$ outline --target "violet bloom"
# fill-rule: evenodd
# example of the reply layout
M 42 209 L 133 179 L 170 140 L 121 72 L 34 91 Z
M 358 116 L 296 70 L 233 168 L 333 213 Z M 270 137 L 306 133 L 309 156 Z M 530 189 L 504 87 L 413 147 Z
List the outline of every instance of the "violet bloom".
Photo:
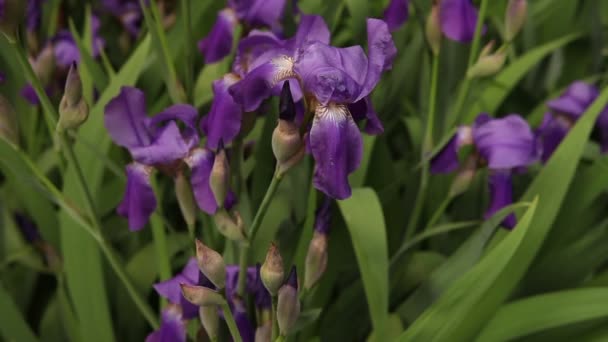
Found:
M 27 5 L 26 16 L 27 31 L 34 32 L 38 30 L 40 26 L 42 17 L 42 9 L 43 3 L 47 0 L 29 0 Z
M 527 122 L 518 115 L 512 114 L 500 119 L 492 119 L 486 114 L 480 114 L 472 127 L 461 127 L 458 132 L 444 148 L 431 161 L 431 173 L 447 173 L 452 172 L 459 168 L 458 151 L 461 147 L 473 144 L 479 165 L 485 165 L 489 170 L 490 204 L 484 216 L 488 218 L 502 208 L 512 203 L 512 191 L 511 178 L 513 173 L 525 168 L 538 159 L 535 138 Z M 511 228 L 515 226 L 515 215 L 509 215 L 503 222 L 504 227 Z
M 125 29 L 132 37 L 136 37 L 139 33 L 141 29 L 143 14 L 138 0 L 102 0 L 103 7 L 120 21 Z
M 388 26 L 390 31 L 395 31 L 407 21 L 409 17 L 409 0 L 391 0 L 389 4 L 385 10 L 383 14 L 384 19 Z
M 229 54 L 231 49 L 234 38 L 234 31 L 240 23 L 247 28 L 256 27 L 264 27 L 276 32 L 280 29 L 280 21 L 285 5 L 285 0 L 228 0 L 228 7 L 219 12 L 216 22 L 207 36 L 199 42 L 199 49 L 205 58 L 205 63 L 210 64 L 221 60 Z
M 441 0 L 439 4 L 439 17 L 441 29 L 445 36 L 452 40 L 460 42 L 470 42 L 474 37 L 478 15 L 477 9 L 473 5 L 471 0 Z
M 555 99 L 549 101 L 547 105 L 550 111 L 545 114 L 541 125 L 536 132 L 542 152 L 542 161 L 546 162 L 575 123 L 595 100 L 599 94 L 597 88 L 582 81 L 576 81 L 571 84 L 562 95 Z M 601 144 L 602 153 L 608 151 L 608 107 L 598 116 L 597 126 L 600 132 Z
M 191 258 L 183 269 L 181 273 L 170 279 L 154 285 L 155 289 L 159 295 L 165 298 L 171 303 L 181 307 L 183 314 L 183 319 L 188 320 L 197 317 L 198 311 L 198 307 L 185 299 L 182 294 L 180 284 L 197 285 L 215 289 L 213 285 L 199 270 L 197 262 L 195 258 Z M 226 297 L 230 306 L 233 311 L 235 319 L 241 335 L 244 341 L 253 341 L 255 332 L 246 311 L 242 301 L 236 294 L 236 290 L 239 270 L 239 266 L 235 265 L 228 265 L 226 268 Z M 246 291 L 253 296 L 256 306 L 260 309 L 269 309 L 271 305 L 270 295 L 260 282 L 259 275 L 259 271 L 254 267 L 247 268 L 246 287 Z
M 155 331 L 148 335 L 145 341 L 148 342 L 186 342 L 186 330 L 185 323 L 183 320 L 182 314 L 179 307 L 175 306 L 170 306 L 162 311 L 161 324 L 158 330 Z
M 54 48 L 56 62 L 59 67 L 67 68 L 74 62 L 78 64 L 80 61 L 80 52 L 76 43 L 70 31 L 66 30 L 63 30 L 58 32 L 52 40 Z M 93 40 L 92 53 L 90 54 L 94 57 L 98 57 L 105 44 L 105 40 L 99 36 L 100 26 L 100 19 L 96 16 L 92 16 L 91 25 Z
M 156 207 L 156 200 L 150 182 L 150 174 L 154 166 L 163 166 L 169 168 L 180 165 L 182 160 L 188 156 L 191 150 L 198 145 L 199 139 L 195 124 L 197 112 L 194 107 L 187 105 L 174 105 L 153 117 L 146 116 L 145 96 L 143 92 L 137 88 L 123 87 L 118 95 L 107 104 L 104 118 L 105 126 L 114 142 L 128 149 L 135 162 L 127 166 L 127 186 L 123 200 L 118 208 L 118 213 L 129 219 L 129 226 L 131 230 L 139 230 L 146 224 L 150 216 Z M 178 121 L 185 125 L 182 130 L 178 125 Z
M 378 133 L 382 131 L 382 127 L 368 97 L 380 78 L 382 72 L 391 68 L 392 62 L 396 54 L 396 49 L 386 23 L 382 20 L 368 19 L 368 42 L 369 50 L 367 56 L 361 47 L 336 48 L 328 45 L 329 35 L 326 25 L 313 25 L 314 21 L 323 21 L 314 17 L 304 17 L 297 34 L 292 40 L 256 60 L 258 66 L 250 71 L 242 81 L 231 87 L 230 91 L 237 102 L 241 103 L 246 111 L 252 110 L 258 107 L 264 99 L 275 93 L 280 82 L 290 79 L 297 80 L 303 93 L 313 100 L 310 107 L 315 113 L 309 136 L 309 147 L 316 162 L 314 181 L 315 187 L 333 198 L 342 199 L 350 197 L 351 191 L 347 176 L 358 168 L 362 153 L 362 141 L 355 119 L 367 119 L 368 123 L 367 132 Z

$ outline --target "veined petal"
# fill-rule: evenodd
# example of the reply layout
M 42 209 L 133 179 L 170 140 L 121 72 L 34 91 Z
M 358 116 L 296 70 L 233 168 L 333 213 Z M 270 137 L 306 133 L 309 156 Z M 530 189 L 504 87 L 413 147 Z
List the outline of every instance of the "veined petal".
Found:
M 140 147 L 149 145 L 152 139 L 145 124 L 146 117 L 145 104 L 145 95 L 141 90 L 131 87 L 122 87 L 120 93 L 106 105 L 104 119 L 105 126 L 114 142 L 119 145 L 127 148 Z
M 491 170 L 489 176 L 490 199 L 490 204 L 483 217 L 487 219 L 490 217 L 501 209 L 513 203 L 512 196 L 512 189 L 511 172 L 507 170 Z M 505 228 L 512 229 L 516 223 L 516 219 L 514 214 L 511 214 L 503 220 L 502 224 Z
M 239 80 L 238 76 L 231 74 L 227 74 L 222 78 L 213 82 L 213 88 L 214 98 L 209 113 L 201 121 L 201 129 L 207 136 L 206 146 L 214 150 L 218 149 L 221 140 L 225 144 L 230 144 L 238 134 L 241 127 L 242 113 L 241 106 L 237 104 L 229 93 L 227 89 Z
M 281 56 L 273 59 L 269 62 L 265 63 L 254 69 L 243 79 L 230 87 L 229 90 L 235 101 L 243 106 L 243 111 L 250 112 L 255 110 L 260 106 L 263 101 L 274 93 L 274 88 L 282 81 L 296 76 L 293 69 L 293 59 L 287 56 Z
M 214 63 L 221 60 L 229 54 L 232 48 L 234 30 L 238 24 L 238 20 L 233 10 L 228 8 L 219 12 L 217 19 L 208 36 L 201 40 L 198 45 L 200 52 L 204 55 L 205 63 L 208 64 Z
M 312 126 L 309 134 L 310 138 L 310 148 L 315 159 L 314 186 L 332 198 L 343 199 L 350 197 L 351 191 L 347 176 L 359 167 L 362 156 L 362 139 L 358 128 L 345 106 L 331 104 L 327 106 L 319 105 L 316 110 Z
M 383 16 L 387 24 L 390 31 L 394 31 L 398 29 L 402 25 L 406 22 L 409 17 L 409 0 L 391 0 L 389 4 L 385 10 Z
M 439 5 L 441 29 L 445 36 L 452 40 L 463 42 L 470 42 L 474 37 L 478 15 L 477 10 L 473 5 L 470 0 L 442 0 Z
M 211 188 L 209 180 L 215 157 L 214 153 L 210 150 L 206 149 L 198 148 L 192 151 L 190 155 L 186 160 L 187 163 L 191 169 L 191 183 L 195 199 L 200 209 L 209 214 L 213 214 L 217 211 L 218 206 Z
M 136 147 L 130 148 L 131 156 L 137 161 L 146 165 L 167 164 L 179 159 L 183 159 L 187 156 L 190 149 L 186 141 L 183 139 L 179 128 L 175 122 L 171 121 L 160 131 L 154 141 L 149 145 L 141 147 Z
M 481 124 L 476 124 L 473 129 L 474 142 L 480 154 L 487 162 L 490 169 L 509 169 L 527 166 L 537 160 L 537 150 L 534 136 L 527 122 L 518 115 L 511 114 L 503 118 L 497 119 L 485 120 L 480 120 Z
M 128 218 L 129 224 L 129 228 L 133 231 L 139 230 L 145 226 L 157 205 L 155 195 L 150 183 L 150 171 L 147 166 L 137 163 L 131 163 L 126 167 L 127 177 L 127 181 L 125 193 L 122 201 L 117 208 L 117 212 L 122 216 Z
M 146 342 L 186 342 L 186 326 L 181 313 L 179 307 L 168 307 L 162 311 L 162 316 L 160 328 L 146 337 Z
M 147 119 L 147 124 L 152 135 L 160 134 L 163 130 L 162 124 L 168 121 L 180 120 L 184 124 L 184 128 L 181 133 L 181 136 L 184 143 L 189 149 L 196 147 L 199 142 L 199 138 L 196 126 L 196 121 L 198 113 L 197 109 L 190 105 L 182 104 L 177 104 L 169 107 L 153 117 Z

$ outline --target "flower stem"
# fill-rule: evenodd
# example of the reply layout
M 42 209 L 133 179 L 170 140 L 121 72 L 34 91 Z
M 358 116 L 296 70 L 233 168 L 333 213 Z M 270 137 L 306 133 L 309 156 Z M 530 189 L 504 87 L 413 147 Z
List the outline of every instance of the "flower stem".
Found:
M 242 298 L 244 298 L 246 284 L 246 280 L 248 261 L 249 247 L 245 244 L 240 244 L 239 267 L 239 271 L 237 281 L 237 294 Z
M 439 55 L 433 55 L 432 66 L 430 91 L 429 92 L 429 111 L 427 116 L 425 133 L 421 154 L 421 160 L 426 160 L 426 156 L 433 150 L 433 133 L 437 93 L 439 61 Z M 429 177 L 429 162 L 423 162 L 421 172 L 421 181 L 419 186 L 415 205 L 409 220 L 404 239 L 404 241 L 408 240 L 415 232 L 419 221 L 426 197 Z
M 279 331 L 277 315 L 278 297 L 279 296 L 273 295 L 272 298 L 272 305 L 271 310 L 272 318 L 272 326 L 271 341 L 275 341 L 279 335 Z
M 433 227 L 441 217 L 451 202 L 451 200 L 454 198 L 450 196 L 446 196 L 431 218 L 426 225 L 424 231 L 427 231 Z
M 222 306 L 225 320 L 228 326 L 228 327 L 233 339 L 233 341 L 238 342 L 242 342 L 242 338 L 241 337 L 237 326 L 231 311 L 227 301 L 226 300 Z
M 194 103 L 193 88 L 193 60 L 192 45 L 194 42 L 192 36 L 191 16 L 190 12 L 190 8 L 191 0 L 181 0 L 180 4 L 181 6 L 181 15 L 185 18 L 184 22 L 186 35 L 185 40 L 186 40 L 185 49 L 185 85 L 186 95 L 188 103 Z
M 478 19 L 476 23 L 476 28 L 468 60 L 466 71 L 468 71 L 475 62 L 478 54 L 480 43 L 481 33 L 483 26 L 483 22 L 487 8 L 488 0 L 481 0 L 480 11 L 479 9 Z M 448 130 L 458 122 L 461 116 L 461 112 L 468 96 L 472 80 L 466 77 L 465 77 L 459 91 L 459 93 L 456 104 L 455 109 L 452 113 L 452 120 L 446 120 L 446 123 L 450 123 L 444 128 L 444 132 Z
M 152 183 L 154 191 L 158 204 L 156 211 L 151 219 L 151 225 L 153 238 L 155 247 L 160 280 L 166 280 L 171 278 L 171 271 L 170 260 L 167 245 L 166 233 L 162 218 L 162 197 L 163 195 L 158 186 L 157 182 L 153 179 Z

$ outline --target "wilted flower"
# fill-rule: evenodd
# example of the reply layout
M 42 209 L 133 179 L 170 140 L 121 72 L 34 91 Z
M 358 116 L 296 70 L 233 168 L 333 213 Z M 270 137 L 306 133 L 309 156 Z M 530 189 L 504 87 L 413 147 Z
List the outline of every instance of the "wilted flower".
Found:
M 491 203 L 484 216 L 488 218 L 500 209 L 512 203 L 511 177 L 513 173 L 528 166 L 537 160 L 537 152 L 535 138 L 527 122 L 517 115 L 512 114 L 500 119 L 492 119 L 486 114 L 480 114 L 472 127 L 461 127 L 458 132 L 442 150 L 431 161 L 431 172 L 438 173 L 446 173 L 451 172 L 459 168 L 458 152 L 462 146 L 473 144 L 475 148 L 474 152 L 480 166 L 485 165 L 489 170 L 489 179 Z M 513 228 L 515 224 L 515 215 L 510 215 L 503 221 L 503 225 L 508 228 Z

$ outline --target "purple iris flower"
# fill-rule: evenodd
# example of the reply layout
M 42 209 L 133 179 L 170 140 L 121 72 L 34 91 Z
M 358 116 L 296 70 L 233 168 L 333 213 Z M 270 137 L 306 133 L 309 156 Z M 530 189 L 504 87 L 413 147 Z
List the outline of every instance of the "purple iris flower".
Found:
M 513 173 L 525 168 L 536 161 L 538 157 L 535 138 L 527 122 L 518 115 L 512 114 L 500 119 L 492 119 L 486 114 L 480 114 L 472 127 L 460 127 L 456 134 L 437 156 L 432 159 L 430 170 L 434 173 L 447 173 L 452 172 L 460 168 L 458 157 L 458 152 L 461 147 L 473 144 L 478 158 L 478 164 L 487 166 L 489 170 L 489 181 L 491 203 L 484 216 L 488 218 L 502 208 L 512 203 L 512 193 L 511 178 Z M 515 217 L 511 214 L 503 221 L 503 225 L 508 228 L 513 228 L 515 224 Z
M 474 37 L 478 15 L 477 9 L 473 5 L 471 0 L 442 0 L 439 4 L 439 14 L 441 30 L 445 36 L 452 40 L 460 42 L 470 42 Z
M 106 128 L 114 142 L 128 149 L 135 162 L 127 166 L 127 185 L 124 198 L 118 208 L 118 213 L 128 218 L 130 230 L 140 230 L 147 222 L 149 217 L 156 207 L 156 200 L 150 182 L 150 175 L 152 167 L 165 166 L 169 168 L 177 163 L 179 165 L 199 143 L 199 139 L 195 124 L 197 111 L 193 106 L 178 104 L 167 108 L 162 112 L 153 117 L 147 117 L 146 112 L 145 97 L 143 92 L 137 88 L 123 87 L 119 95 L 110 101 L 106 107 L 104 120 Z M 177 123 L 182 123 L 185 128 L 181 129 Z
M 180 284 L 196 285 L 203 286 L 214 289 L 213 284 L 200 272 L 195 258 L 191 258 L 183 269 L 181 273 L 170 279 L 154 285 L 155 290 L 163 297 L 168 299 L 170 303 L 181 306 L 183 313 L 183 319 L 188 320 L 197 317 L 198 311 L 198 307 L 185 299 L 182 294 Z M 226 268 L 226 297 L 233 311 L 235 319 L 241 335 L 245 341 L 253 341 L 255 332 L 249 319 L 242 301 L 236 294 L 236 290 L 239 270 L 239 266 L 235 265 L 228 265 Z M 262 284 L 259 275 L 259 269 L 255 267 L 249 267 L 247 270 L 246 287 L 247 292 L 253 295 L 256 306 L 260 309 L 268 309 L 271 305 L 270 295 Z
M 236 103 L 228 91 L 228 88 L 240 80 L 237 74 L 229 73 L 222 78 L 213 82 L 213 89 L 214 97 L 209 114 L 202 119 L 200 125 L 201 131 L 205 133 L 207 137 L 206 146 L 211 149 L 217 149 L 221 141 L 226 144 L 230 143 L 238 134 L 241 127 L 242 114 L 241 106 Z
M 409 0 L 391 0 L 389 4 L 385 10 L 383 14 L 384 19 L 388 26 L 391 31 L 395 31 L 408 20 L 409 16 Z
M 29 0 L 27 5 L 26 16 L 27 17 L 26 22 L 28 31 L 32 32 L 36 31 L 40 27 L 42 16 L 42 9 L 43 3 L 47 0 Z
M 179 307 L 175 306 L 170 306 L 163 310 L 162 315 L 160 328 L 147 336 L 146 342 L 186 342 L 186 330 L 185 323 L 183 320 L 182 314 Z
M 199 42 L 199 49 L 203 55 L 207 64 L 214 63 L 221 60 L 230 53 L 234 36 L 234 31 L 240 23 L 247 28 L 256 27 L 270 28 L 274 33 L 281 29 L 280 20 L 283 13 L 285 5 L 285 0 L 228 0 L 228 7 L 219 12 L 218 17 L 208 36 L 203 39 Z
M 76 43 L 70 31 L 66 30 L 63 30 L 58 32 L 52 40 L 54 48 L 56 62 L 59 67 L 68 68 L 73 62 L 80 63 L 80 52 Z M 105 40 L 99 36 L 100 26 L 101 25 L 100 20 L 97 16 L 92 16 L 91 25 L 93 39 L 92 54 L 93 57 L 98 57 L 105 44 Z
M 542 151 L 542 158 L 543 162 L 547 161 L 572 127 L 598 96 L 599 92 L 596 87 L 582 81 L 574 81 L 566 90 L 562 95 L 555 99 L 549 101 L 547 105 L 550 111 L 545 114 L 541 125 L 536 132 Z M 598 118 L 596 125 L 600 133 L 600 142 L 602 153 L 608 152 L 608 107 L 606 107 Z
M 102 0 L 103 7 L 120 21 L 126 30 L 132 37 L 136 37 L 139 33 L 141 29 L 143 14 L 138 0 Z
M 329 46 L 329 31 L 320 17 L 304 16 L 296 36 L 255 59 L 255 65 L 242 80 L 229 89 L 235 101 L 243 105 L 245 111 L 253 111 L 270 95 L 277 94 L 282 81 L 290 79 L 297 80 L 298 89 L 312 99 L 310 108 L 314 109 L 315 114 L 309 134 L 309 147 L 316 162 L 314 182 L 316 187 L 333 198 L 342 199 L 350 197 L 351 191 L 347 176 L 358 168 L 362 152 L 362 139 L 354 119 L 367 119 L 367 132 L 378 133 L 382 131 L 382 127 L 368 97 L 378 82 L 383 71 L 390 69 L 396 53 L 396 49 L 386 23 L 382 20 L 368 19 L 368 56 L 360 46 L 341 48 Z

